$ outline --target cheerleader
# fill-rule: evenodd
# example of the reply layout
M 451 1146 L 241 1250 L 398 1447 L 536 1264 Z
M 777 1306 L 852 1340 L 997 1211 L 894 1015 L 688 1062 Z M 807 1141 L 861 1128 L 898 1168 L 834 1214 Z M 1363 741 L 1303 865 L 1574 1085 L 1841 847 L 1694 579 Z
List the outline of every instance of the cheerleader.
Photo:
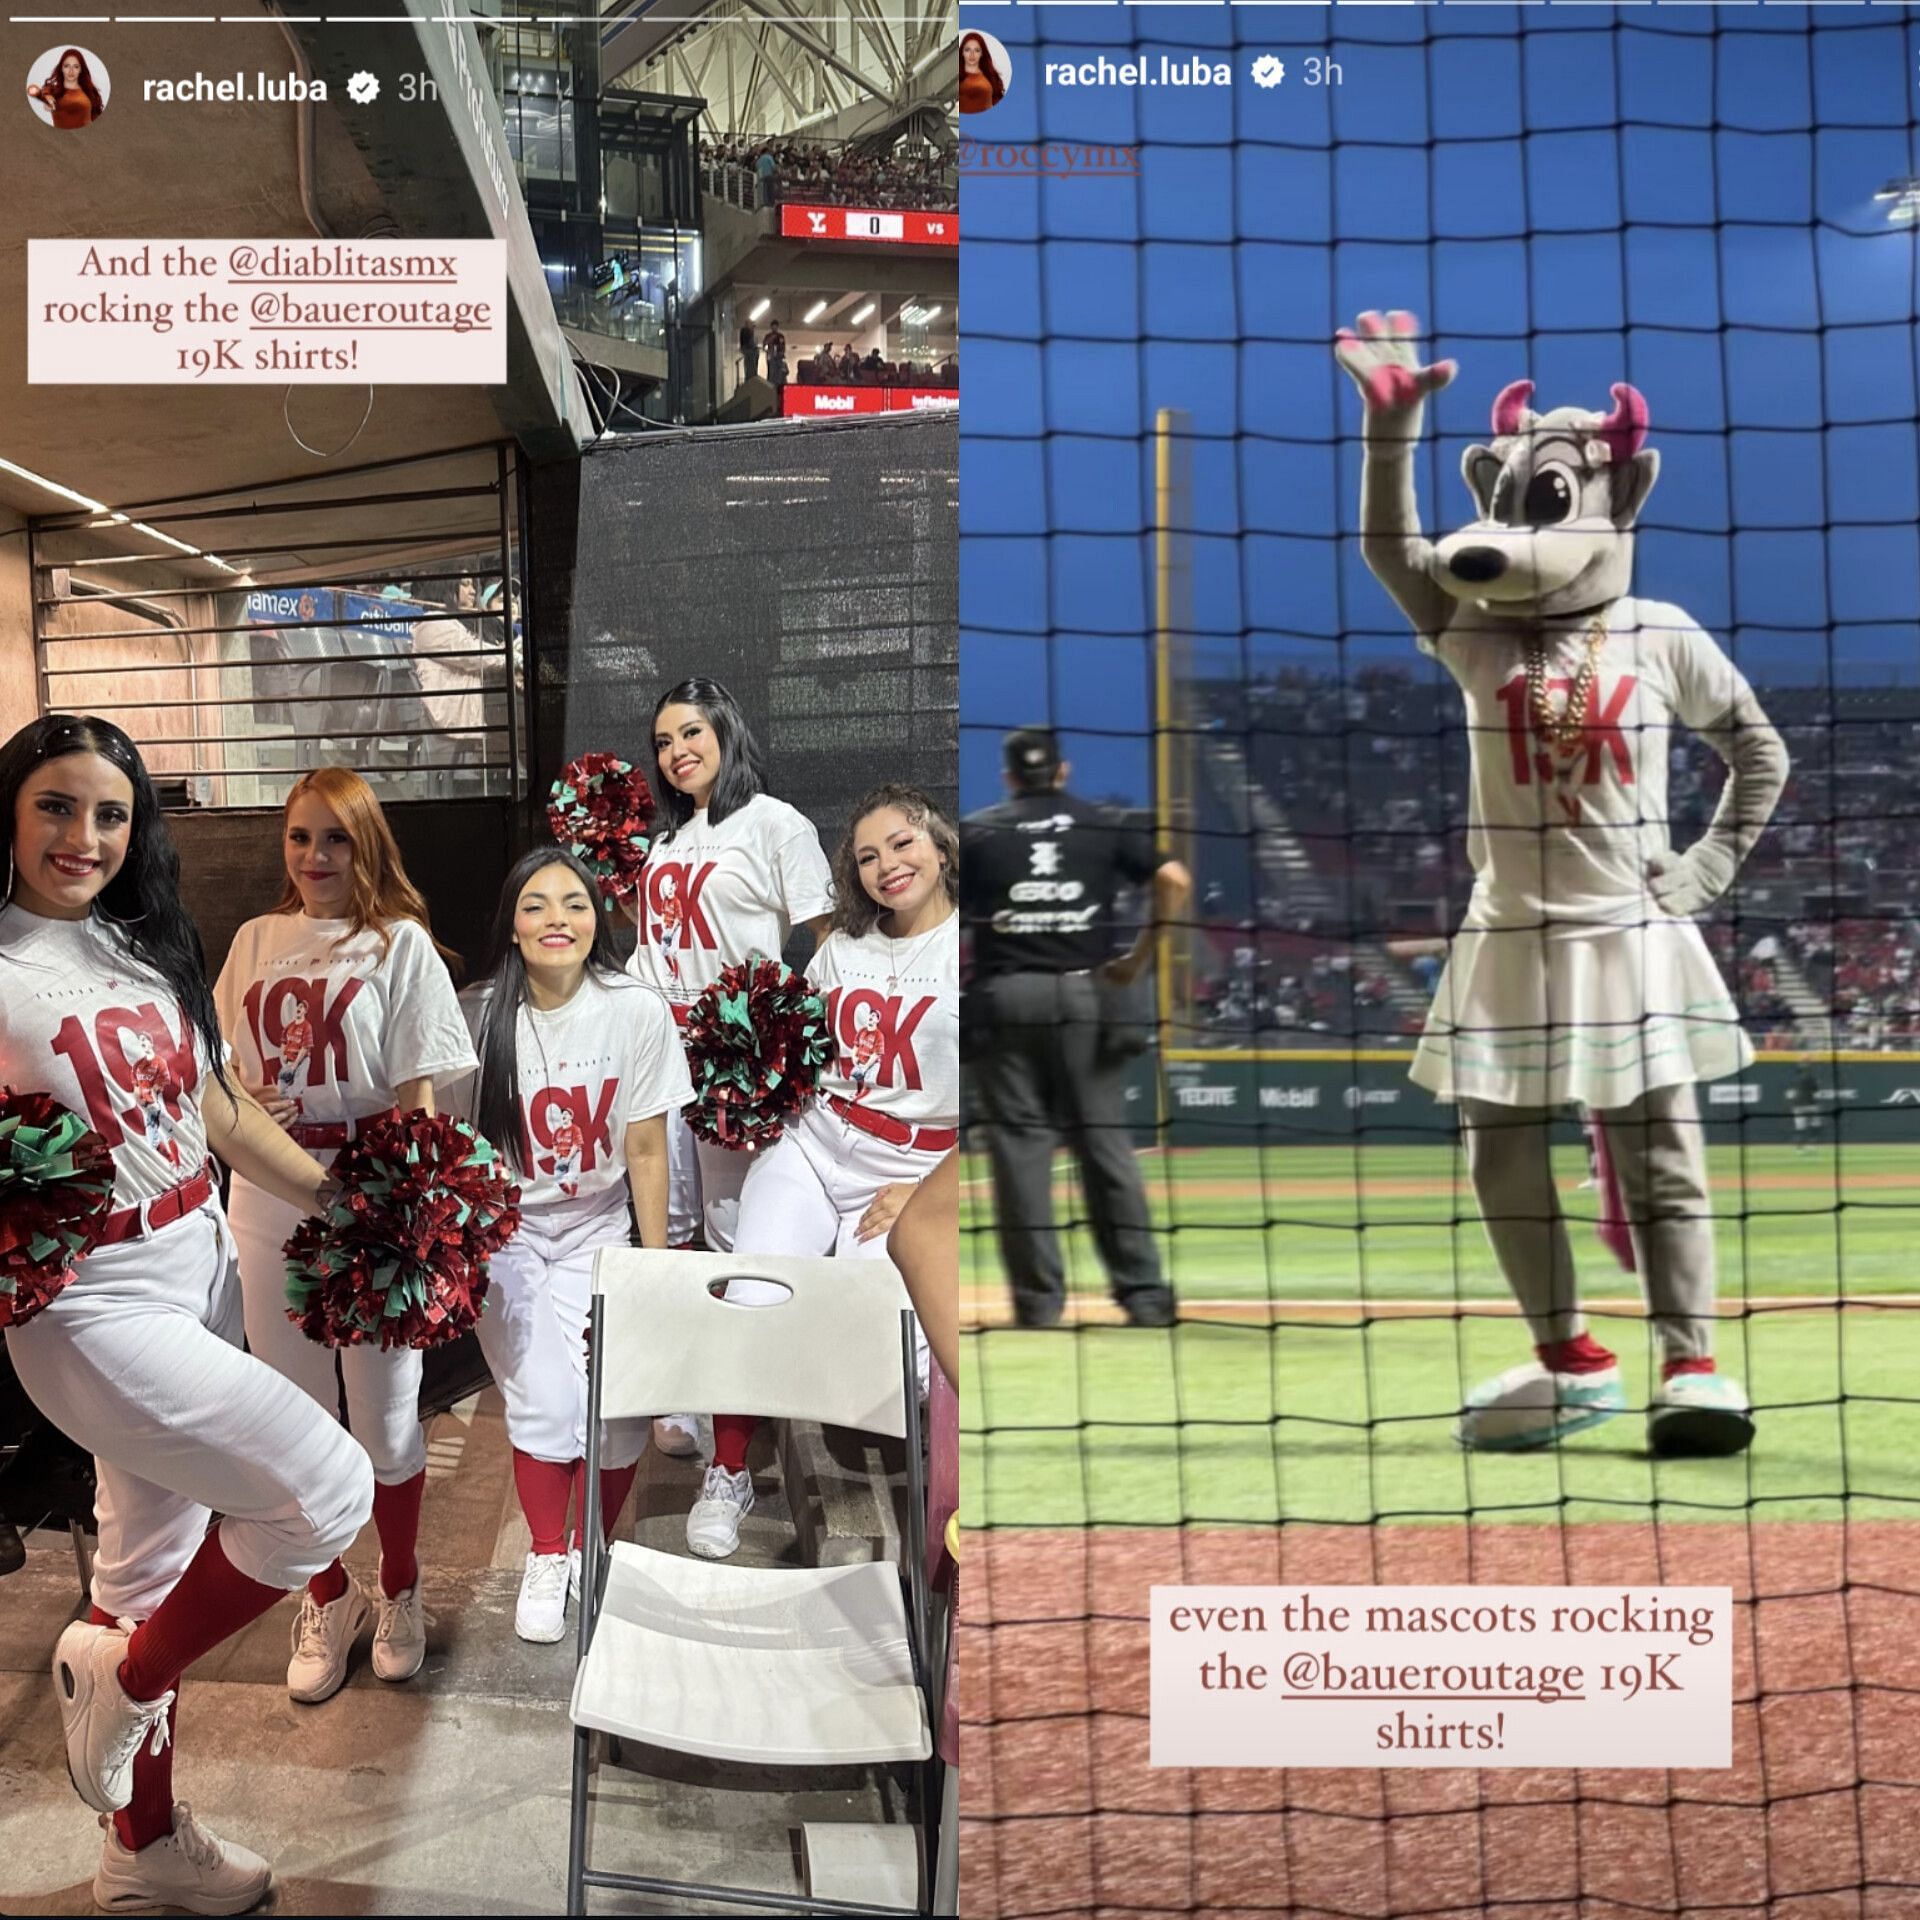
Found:
M 832 903 L 829 869 L 813 825 L 793 807 L 766 792 L 761 751 L 740 709 L 725 688 L 710 679 L 690 678 L 666 692 L 656 706 L 653 735 L 664 824 L 653 843 L 632 905 L 639 936 L 628 970 L 663 995 L 682 1026 L 693 1004 L 724 968 L 759 952 L 778 958 L 796 924 L 823 934 Z M 696 1139 L 677 1113 L 667 1122 L 672 1173 L 668 1222 L 672 1244 L 731 1248 L 739 1199 L 751 1156 Z M 656 1444 L 680 1458 L 692 1455 L 698 1445 L 693 1417 L 680 1414 L 656 1422 Z
M 113 1151 L 115 1204 L 102 1239 L 51 1303 L 5 1332 L 14 1372 L 42 1415 L 96 1456 L 98 1541 L 88 1617 L 63 1631 L 52 1662 L 70 1775 L 80 1796 L 107 1819 L 93 1896 L 101 1908 L 239 1913 L 265 1897 L 274 1879 L 264 1858 L 211 1834 L 171 1792 L 176 1693 L 184 1670 L 333 1560 L 354 1538 L 370 1513 L 373 1480 L 364 1448 L 287 1380 L 244 1352 L 232 1249 L 208 1148 L 297 1219 L 330 1203 L 330 1176 L 229 1079 L 198 937 L 178 897 L 179 866 L 147 771 L 126 734 L 102 719 L 54 714 L 35 721 L 0 749 L 0 821 L 13 875 L 0 920 L 0 1079 L 18 1090 L 43 1090 L 87 1120 Z
M 532 1535 L 514 1618 L 519 1637 L 536 1643 L 561 1640 L 570 1584 L 578 1592 L 578 1555 L 567 1553 L 568 1498 L 577 1491 L 583 1519 L 587 1397 L 585 1333 L 590 1319 L 592 1262 L 600 1247 L 629 1244 L 629 1198 L 642 1247 L 667 1246 L 669 1120 L 693 1097 L 686 1064 L 666 1002 L 621 972 L 590 868 L 562 849 L 545 848 L 523 857 L 506 879 L 495 923 L 491 979 L 461 997 L 482 1065 L 467 1097 L 472 1119 L 507 1155 L 521 1190 L 521 1231 L 489 1264 L 491 1286 L 478 1337 L 505 1402 L 517 1492 Z M 631 1488 L 648 1430 L 643 1422 L 613 1422 L 602 1430 L 601 1512 L 608 1539 Z
M 888 784 L 861 800 L 836 856 L 833 929 L 813 958 L 806 977 L 826 999 L 837 1052 L 816 1101 L 750 1169 L 741 1195 L 736 1252 L 885 1257 L 888 1232 L 914 1190 L 956 1146 L 959 1100 L 958 838 L 952 826 L 922 793 Z M 710 1559 L 730 1556 L 754 1496 L 745 1454 L 757 1420 L 722 1413 L 714 1417 L 715 1455 L 686 1526 L 690 1550 Z M 729 1298 L 752 1303 L 762 1285 L 749 1280 L 730 1282 Z
M 1462 1446 L 1500 1450 L 1544 1446 L 1625 1410 L 1617 1359 L 1586 1329 L 1550 1160 L 1550 1125 L 1566 1102 L 1582 1102 L 1600 1131 L 1595 1162 L 1617 1176 L 1660 1350 L 1660 1379 L 1648 1410 L 1648 1443 L 1657 1454 L 1731 1454 L 1750 1445 L 1754 1426 L 1744 1390 L 1717 1369 L 1712 1346 L 1717 1288 L 1712 1208 L 1695 1084 L 1744 1070 L 1754 1052 L 1694 918 L 1728 890 L 1771 815 L 1787 776 L 1787 752 L 1743 676 L 1683 609 L 1631 595 L 1634 527 L 1660 469 L 1641 395 L 1616 383 L 1611 412 L 1530 409 L 1531 382 L 1515 381 L 1494 400 L 1492 444 L 1468 447 L 1461 468 L 1475 499 L 1476 519 L 1436 543 L 1421 535 L 1412 468 L 1426 397 L 1453 379 L 1453 362 L 1420 365 L 1413 316 L 1366 314 L 1335 351 L 1364 397 L 1361 552 L 1465 699 L 1471 755 L 1469 846 L 1476 882 L 1410 1071 L 1416 1083 L 1459 1107 L 1469 1173 L 1492 1249 L 1533 1333 L 1535 1359 L 1471 1390 L 1456 1433 Z M 1666 773 L 1680 727 L 1693 728 L 1728 765 L 1714 820 L 1684 853 L 1671 847 Z
M 445 960 L 374 792 L 360 776 L 343 768 L 321 768 L 296 782 L 286 801 L 282 836 L 287 885 L 275 909 L 238 929 L 215 991 L 219 1014 L 242 1079 L 295 1143 L 330 1160 L 366 1120 L 396 1111 L 435 1111 L 435 1086 L 469 1075 L 476 1063 Z M 310 1339 L 287 1316 L 285 1243 L 298 1218 L 280 1198 L 237 1173 L 230 1195 L 250 1348 L 334 1414 L 344 1379 L 347 1423 L 372 1458 L 376 1482 L 373 1515 L 380 1542 L 380 1581 L 372 1598 L 338 1560 L 314 1573 L 294 1624 L 287 1685 L 296 1703 L 324 1702 L 344 1683 L 352 1647 L 369 1618 L 375 1620 L 371 1664 L 379 1679 L 401 1683 L 418 1673 L 426 1651 L 416 1546 L 426 1467 L 425 1437 L 417 1414 L 422 1355 L 359 1344 L 337 1351 Z

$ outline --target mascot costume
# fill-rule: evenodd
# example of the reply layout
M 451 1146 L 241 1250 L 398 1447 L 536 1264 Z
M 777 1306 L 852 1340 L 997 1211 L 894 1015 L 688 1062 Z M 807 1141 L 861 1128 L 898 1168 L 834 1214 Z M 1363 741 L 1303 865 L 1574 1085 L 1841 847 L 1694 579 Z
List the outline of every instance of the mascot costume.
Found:
M 1730 994 L 1694 920 L 1727 891 L 1770 817 L 1788 776 L 1785 747 L 1734 664 L 1683 609 L 1632 595 L 1633 530 L 1659 472 L 1642 397 L 1618 383 L 1610 412 L 1531 409 L 1532 382 L 1514 381 L 1493 402 L 1491 443 L 1467 448 L 1462 469 L 1476 509 L 1472 522 L 1434 543 L 1421 534 L 1413 474 L 1426 397 L 1454 379 L 1454 362 L 1421 365 L 1413 316 L 1368 313 L 1336 339 L 1336 359 L 1359 387 L 1364 407 L 1362 556 L 1464 696 L 1471 749 L 1468 849 L 1476 880 L 1410 1072 L 1416 1083 L 1458 1108 L 1470 1177 L 1492 1251 L 1533 1333 L 1535 1359 L 1471 1390 L 1456 1433 L 1465 1448 L 1507 1450 L 1543 1447 L 1627 1410 L 1617 1360 L 1586 1328 L 1550 1159 L 1550 1126 L 1566 1103 L 1581 1102 L 1599 1126 L 1658 1343 L 1661 1375 L 1647 1412 L 1651 1449 L 1669 1455 L 1731 1455 L 1750 1445 L 1754 1426 L 1744 1390 L 1713 1361 L 1716 1282 L 1714 1227 L 1695 1083 L 1741 1072 L 1753 1057 Z M 1666 778 L 1677 727 L 1699 732 L 1728 767 L 1713 822 L 1684 853 L 1670 846 Z

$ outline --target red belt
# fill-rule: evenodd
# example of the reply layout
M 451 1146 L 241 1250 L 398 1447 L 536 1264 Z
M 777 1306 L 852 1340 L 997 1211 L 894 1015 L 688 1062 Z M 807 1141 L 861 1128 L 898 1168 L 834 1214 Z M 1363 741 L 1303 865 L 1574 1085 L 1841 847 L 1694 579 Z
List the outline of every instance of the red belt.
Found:
M 297 1144 L 307 1148 L 341 1147 L 351 1141 L 357 1134 L 375 1121 L 394 1117 L 398 1112 L 398 1108 L 389 1108 L 383 1112 L 363 1116 L 356 1120 L 333 1123 L 300 1123 L 286 1130 Z
M 828 1096 L 828 1105 L 852 1126 L 890 1144 L 915 1150 L 944 1153 L 953 1149 L 958 1139 L 957 1130 L 949 1128 L 915 1128 L 884 1113 L 859 1106 L 839 1096 Z
M 213 1163 L 209 1160 L 197 1174 L 142 1205 L 116 1210 L 109 1214 L 98 1244 L 114 1244 L 139 1238 L 205 1206 L 214 1191 Z

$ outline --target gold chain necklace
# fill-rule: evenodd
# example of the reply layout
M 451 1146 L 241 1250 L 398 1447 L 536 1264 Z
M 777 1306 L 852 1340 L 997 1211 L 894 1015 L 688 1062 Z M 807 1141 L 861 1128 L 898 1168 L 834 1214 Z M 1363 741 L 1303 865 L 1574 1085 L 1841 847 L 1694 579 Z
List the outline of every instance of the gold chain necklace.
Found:
M 1571 686 L 1564 706 L 1555 711 L 1547 687 L 1545 642 L 1537 635 L 1530 635 L 1526 643 L 1525 672 L 1528 703 L 1536 730 L 1559 757 L 1567 760 L 1584 748 L 1586 720 L 1598 674 L 1599 658 L 1608 633 L 1603 615 L 1595 619 L 1586 636 L 1586 657 Z

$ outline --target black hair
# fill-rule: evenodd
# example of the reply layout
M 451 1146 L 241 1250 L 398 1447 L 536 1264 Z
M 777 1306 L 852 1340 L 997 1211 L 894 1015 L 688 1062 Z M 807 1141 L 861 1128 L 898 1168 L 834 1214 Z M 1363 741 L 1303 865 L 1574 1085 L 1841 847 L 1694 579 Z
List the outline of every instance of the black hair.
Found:
M 478 1037 L 479 1079 L 473 1104 L 479 1130 L 522 1178 L 533 1170 L 522 1164 L 523 1143 L 518 1104 L 517 1019 L 528 997 L 525 964 L 513 934 L 519 896 L 535 874 L 554 864 L 569 868 L 595 906 L 593 940 L 586 964 L 588 975 L 623 978 L 608 915 L 599 911 L 598 884 L 587 864 L 563 847 L 556 844 L 538 848 L 522 857 L 507 874 L 499 899 L 488 951 L 489 992 Z
M 92 903 L 91 915 L 113 926 L 132 957 L 161 976 L 203 1046 L 215 1080 L 231 1094 L 224 1066 L 225 1045 L 212 992 L 207 982 L 204 951 L 196 926 L 180 901 L 180 862 L 151 778 L 134 743 L 121 729 L 99 716 L 52 713 L 27 724 L 0 748 L 0 838 L 12 873 L 18 795 L 26 779 L 43 763 L 81 753 L 94 753 L 126 775 L 134 791 L 128 850 L 122 865 Z
M 736 701 L 724 686 L 709 678 L 696 676 L 682 681 L 659 697 L 653 716 L 656 727 L 661 713 L 671 705 L 689 705 L 699 709 L 715 733 L 720 752 L 720 768 L 706 809 L 710 824 L 717 826 L 767 789 L 764 762 L 757 740 Z M 695 810 L 692 798 L 671 786 L 662 775 L 657 783 L 659 808 L 667 823 L 657 837 L 657 843 L 669 842 L 677 830 L 692 820 Z

